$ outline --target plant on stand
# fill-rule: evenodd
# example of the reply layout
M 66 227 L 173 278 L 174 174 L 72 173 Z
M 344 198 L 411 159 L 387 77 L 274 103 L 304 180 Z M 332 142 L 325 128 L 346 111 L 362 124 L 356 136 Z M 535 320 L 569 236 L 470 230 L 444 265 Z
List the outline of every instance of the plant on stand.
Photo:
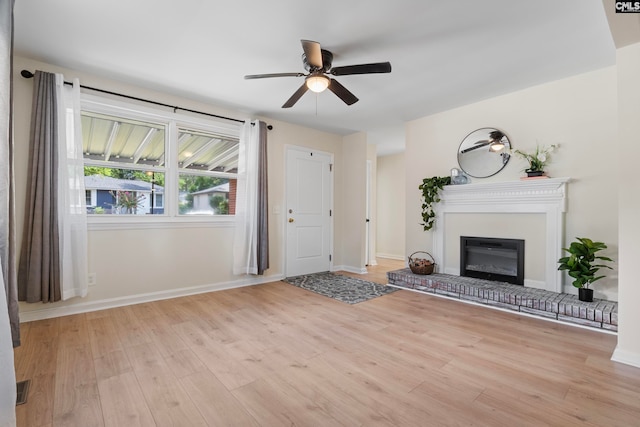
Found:
M 559 147 L 559 144 L 553 144 L 549 146 L 536 146 L 535 152 L 527 153 L 520 150 L 514 150 L 514 153 L 526 160 L 529 164 L 529 167 L 524 170 L 527 174 L 528 177 L 545 176 L 545 169 L 550 159 L 550 155 L 555 149 Z
M 594 263 L 601 261 L 613 261 L 608 257 L 595 255 L 608 247 L 603 242 L 595 242 L 587 238 L 576 238 L 578 242 L 572 242 L 569 248 L 563 248 L 563 250 L 569 253 L 569 256 L 563 257 L 558 260 L 559 265 L 558 270 L 566 270 L 571 278 L 575 279 L 572 283 L 574 287 L 579 288 L 579 300 L 589 302 L 593 301 L 593 289 L 588 288 L 592 283 L 605 277 L 605 275 L 595 276 L 601 268 L 605 268 L 612 269 L 607 265 Z

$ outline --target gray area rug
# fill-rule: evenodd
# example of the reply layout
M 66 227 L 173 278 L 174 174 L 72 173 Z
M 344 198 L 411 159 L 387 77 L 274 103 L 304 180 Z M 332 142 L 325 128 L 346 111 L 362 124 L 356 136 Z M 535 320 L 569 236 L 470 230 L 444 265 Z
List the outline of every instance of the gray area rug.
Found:
M 329 272 L 321 272 L 308 275 L 304 275 L 285 278 L 284 281 L 295 286 L 338 300 L 350 304 L 355 304 L 397 291 L 398 289 L 392 287 Z

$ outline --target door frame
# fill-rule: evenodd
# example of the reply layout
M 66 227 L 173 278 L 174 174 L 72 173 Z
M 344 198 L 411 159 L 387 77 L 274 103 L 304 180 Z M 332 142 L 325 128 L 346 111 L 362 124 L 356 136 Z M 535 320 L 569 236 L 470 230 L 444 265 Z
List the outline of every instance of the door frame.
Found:
M 330 208 L 332 213 L 329 223 L 329 248 L 331 255 L 331 259 L 329 263 L 329 270 L 334 272 L 334 260 L 335 256 L 334 245 L 334 220 L 335 216 L 334 191 L 334 178 L 335 168 L 334 153 L 315 149 L 313 148 L 289 144 L 285 144 L 284 149 L 284 160 L 283 187 L 284 199 L 283 214 L 281 219 L 281 223 L 283 228 L 283 249 L 282 253 L 283 263 L 283 276 L 287 278 L 287 249 L 288 251 L 287 220 L 288 216 L 287 209 L 289 198 L 287 190 L 288 175 L 287 174 L 289 165 L 288 162 L 288 155 L 289 151 L 312 152 L 329 156 L 332 167 L 332 172 L 329 177 L 330 184 L 329 187 L 330 194 L 329 199 Z

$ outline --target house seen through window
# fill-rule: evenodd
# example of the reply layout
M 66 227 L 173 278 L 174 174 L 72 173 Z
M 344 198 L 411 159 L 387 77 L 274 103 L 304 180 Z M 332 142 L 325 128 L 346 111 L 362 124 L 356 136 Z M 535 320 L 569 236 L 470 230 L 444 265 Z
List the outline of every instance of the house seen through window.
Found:
M 235 214 L 236 185 L 239 145 L 238 137 L 195 127 L 183 127 L 170 120 L 143 120 L 122 115 L 112 115 L 83 110 L 82 116 L 83 148 L 87 213 L 93 215 L 120 215 L 137 216 L 142 215 L 187 216 L 202 215 L 206 216 Z

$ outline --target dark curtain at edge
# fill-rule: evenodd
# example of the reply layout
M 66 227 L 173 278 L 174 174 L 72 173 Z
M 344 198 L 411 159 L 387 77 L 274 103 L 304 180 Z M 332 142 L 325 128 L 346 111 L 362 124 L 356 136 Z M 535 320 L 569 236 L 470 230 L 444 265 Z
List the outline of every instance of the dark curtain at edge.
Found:
M 55 74 L 36 71 L 34 79 L 34 88 L 30 136 L 27 194 L 24 227 L 18 273 L 18 300 L 30 302 L 53 302 L 61 299 L 58 220 L 57 204 L 58 194 L 57 165 L 58 167 L 57 144 L 58 136 L 56 82 Z
M 3 84 L 2 92 L 9 95 L 3 98 L 8 115 L 1 118 L 3 122 L 3 133 L 0 137 L 2 146 L 3 157 L 0 161 L 0 170 L 2 174 L 0 181 L 0 191 L 2 195 L 0 202 L 0 221 L 2 241 L 0 243 L 0 266 L 4 281 L 13 347 L 20 346 L 20 329 L 17 293 L 15 222 L 15 215 L 13 135 L 13 48 L 14 20 L 13 16 L 14 0 L 11 0 L 2 6 L 8 8 L 2 11 L 4 31 L 8 33 L 7 51 L 1 53 L 6 56 L 8 67 L 4 67 L 8 74 L 2 77 Z
M 259 133 L 258 162 L 258 181 L 257 226 L 257 273 L 261 276 L 269 267 L 269 246 L 268 223 L 268 179 L 267 174 L 268 170 L 267 163 L 267 130 L 266 123 L 259 121 L 257 123 Z

